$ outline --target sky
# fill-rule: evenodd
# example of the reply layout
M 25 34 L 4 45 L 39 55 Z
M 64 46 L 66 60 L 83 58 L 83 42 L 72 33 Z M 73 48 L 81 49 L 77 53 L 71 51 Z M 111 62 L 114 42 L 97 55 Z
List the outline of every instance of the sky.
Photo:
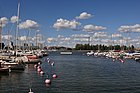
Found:
M 18 2 L 20 1 L 20 5 L 19 28 L 18 34 L 21 38 L 20 37 L 21 41 L 27 40 L 27 36 L 31 37 L 29 42 L 34 42 L 35 39 L 38 38 L 39 42 L 45 43 L 45 45 L 52 46 L 56 45 L 59 46 L 64 46 L 73 47 L 78 43 L 85 44 L 89 43 L 89 38 L 87 37 L 90 37 L 90 44 L 104 44 L 108 45 L 113 44 L 127 45 L 134 44 L 139 47 L 140 17 L 140 13 L 139 9 L 140 9 L 139 3 L 140 5 L 140 0 L 4 0 L 0 0 L 0 21 L 2 21 L 2 29 L 3 39 L 6 40 L 8 31 L 10 31 L 10 38 L 13 39 L 15 34 L 17 18 Z M 39 37 L 43 37 L 43 41 L 41 38 Z

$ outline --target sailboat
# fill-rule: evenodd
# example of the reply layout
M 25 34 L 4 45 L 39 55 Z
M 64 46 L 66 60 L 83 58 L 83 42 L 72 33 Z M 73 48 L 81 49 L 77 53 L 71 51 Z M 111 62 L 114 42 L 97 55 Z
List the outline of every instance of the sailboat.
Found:
M 15 43 L 16 48 L 14 52 L 15 54 L 16 55 L 12 55 L 6 56 L 9 58 L 0 60 L 1 62 L 1 66 L 4 67 L 8 67 L 12 70 L 24 70 L 25 68 L 25 64 L 24 64 L 22 59 L 21 61 L 21 57 L 18 57 L 16 51 L 17 53 L 17 34 L 19 29 L 18 24 L 19 26 L 19 13 L 20 7 L 20 3 L 18 3 L 18 7 L 17 16 L 17 23 L 16 30 L 15 34 L 16 32 L 15 37 L 15 41 L 16 45 Z M 7 61 L 7 59 L 8 59 L 8 60 Z

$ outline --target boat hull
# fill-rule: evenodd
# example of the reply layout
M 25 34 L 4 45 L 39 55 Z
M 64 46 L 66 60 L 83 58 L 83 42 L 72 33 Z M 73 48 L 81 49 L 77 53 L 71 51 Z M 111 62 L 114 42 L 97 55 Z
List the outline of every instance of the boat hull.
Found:
M 5 74 L 9 73 L 9 68 L 0 68 L 0 74 Z
M 73 53 L 71 52 L 60 52 L 61 55 L 71 55 Z

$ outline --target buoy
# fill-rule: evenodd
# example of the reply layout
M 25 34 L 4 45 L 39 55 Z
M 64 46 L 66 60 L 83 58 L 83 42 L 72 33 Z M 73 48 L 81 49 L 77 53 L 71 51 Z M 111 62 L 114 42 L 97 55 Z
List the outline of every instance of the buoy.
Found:
M 121 63 L 123 63 L 125 62 L 121 59 L 119 59 Z
M 35 63 L 34 68 L 37 68 L 38 65 L 36 64 Z
M 38 66 L 37 69 L 41 68 L 42 67 Z
M 49 60 L 49 58 L 46 59 Z
M 52 61 L 51 66 L 54 66 L 54 62 L 53 63 Z
M 113 63 L 115 60 L 116 59 L 113 59 Z
M 123 63 L 125 62 L 123 60 L 119 60 Z
M 40 72 L 42 71 L 41 68 L 38 68 L 37 71 Z
M 42 64 L 40 63 L 42 62 L 38 62 L 38 65 Z
M 46 79 L 45 82 L 47 84 L 51 84 L 51 80 L 50 79 Z
M 48 64 L 49 63 L 52 61 L 48 60 Z
M 55 74 L 54 73 L 52 77 L 54 78 L 57 78 L 57 75 Z
M 46 74 L 41 70 L 40 73 L 42 75 Z
M 31 87 L 30 90 L 28 93 L 35 93 L 31 91 Z

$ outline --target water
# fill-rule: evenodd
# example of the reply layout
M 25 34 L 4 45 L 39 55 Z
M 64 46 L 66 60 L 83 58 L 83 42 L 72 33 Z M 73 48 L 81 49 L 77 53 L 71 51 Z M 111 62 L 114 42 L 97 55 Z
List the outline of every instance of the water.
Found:
M 21 71 L 13 72 L 8 75 L 0 75 L 0 93 L 27 93 L 29 92 L 29 88 L 31 87 L 33 92 L 36 93 L 140 93 L 140 63 L 133 60 L 125 60 L 123 64 L 119 61 L 114 61 L 113 63 L 112 59 L 108 59 L 103 57 L 98 57 L 88 56 L 82 55 L 85 53 L 80 52 L 76 52 L 72 55 L 61 55 L 57 52 L 53 53 L 50 53 L 49 57 L 55 64 L 53 67 L 49 65 L 47 61 L 45 59 L 47 58 L 42 58 L 43 62 L 41 66 L 46 75 L 42 76 L 38 73 L 34 67 L 34 65 L 28 65 L 25 70 L 26 71 Z M 52 81 L 51 85 L 45 84 L 44 82 L 47 77 L 46 72 Z M 59 76 L 55 79 L 51 78 L 51 75 L 55 73 Z

